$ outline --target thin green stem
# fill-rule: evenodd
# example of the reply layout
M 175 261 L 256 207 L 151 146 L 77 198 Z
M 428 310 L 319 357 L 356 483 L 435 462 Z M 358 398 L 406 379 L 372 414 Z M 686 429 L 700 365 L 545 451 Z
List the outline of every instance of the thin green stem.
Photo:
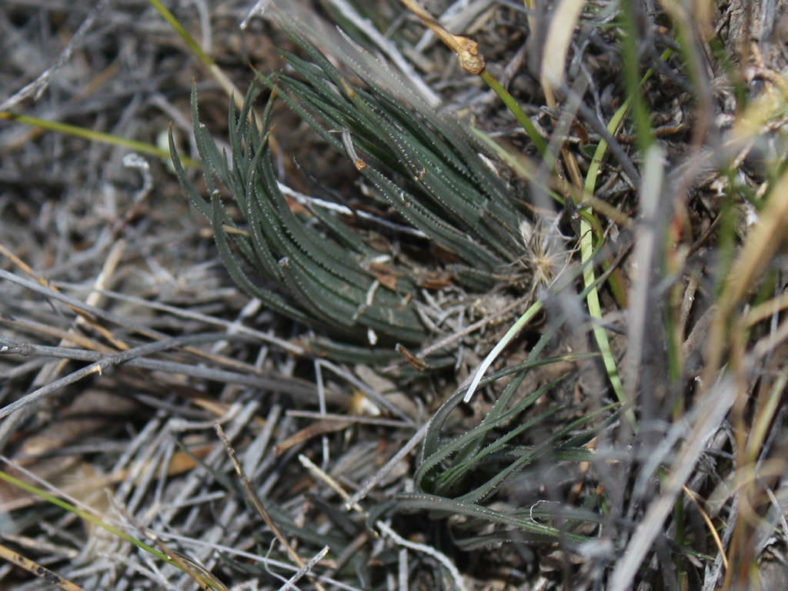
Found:
M 159 550 L 134 538 L 128 534 L 104 522 L 100 518 L 69 503 L 37 487 L 12 476 L 4 471 L 0 469 L 0 478 L 12 485 L 38 497 L 69 512 L 98 527 L 132 544 L 149 553 L 157 558 L 170 564 L 176 565 L 176 563 Z
M 153 6 L 184 42 L 188 48 L 198 59 L 203 66 L 208 69 L 210 73 L 223 89 L 227 95 L 231 98 L 240 110 L 243 106 L 243 101 L 244 95 L 217 65 L 211 57 L 206 54 L 194 39 L 177 20 L 173 14 L 158 0 L 149 0 L 150 4 Z
M 583 265 L 583 276 L 585 288 L 589 290 L 586 298 L 590 316 L 597 320 L 592 331 L 603 359 L 603 363 L 612 387 L 617 398 L 625 406 L 627 419 L 634 429 L 636 423 L 634 413 L 631 406 L 625 404 L 622 384 L 606 332 L 601 324 L 602 313 L 593 266 L 590 262 L 594 255 L 593 236 L 591 223 L 584 217 L 580 218 L 580 240 L 581 258 Z M 596 149 L 591 161 L 584 185 L 584 195 L 591 196 L 594 191 L 599 172 L 607 147 L 607 141 L 601 140 Z M 615 133 L 632 103 L 632 94 L 619 108 L 608 123 L 607 129 L 611 135 Z M 653 70 L 649 69 L 639 83 L 638 87 L 647 81 L 653 74 Z M 668 59 L 673 52 L 667 49 L 660 57 L 664 60 Z
M 125 147 L 135 151 L 153 156 L 168 162 L 170 161 L 170 152 L 147 143 L 118 136 L 56 121 L 51 121 L 25 115 L 20 115 L 5 111 L 0 114 L 0 119 L 9 120 L 55 132 L 82 138 L 92 141 Z M 195 167 L 199 165 L 197 161 L 184 157 L 182 163 L 191 167 Z
M 547 148 L 547 144 L 529 118 L 524 112 L 511 94 L 485 69 L 481 72 L 480 77 L 497 95 L 524 129 L 538 150 L 541 155 L 545 155 Z

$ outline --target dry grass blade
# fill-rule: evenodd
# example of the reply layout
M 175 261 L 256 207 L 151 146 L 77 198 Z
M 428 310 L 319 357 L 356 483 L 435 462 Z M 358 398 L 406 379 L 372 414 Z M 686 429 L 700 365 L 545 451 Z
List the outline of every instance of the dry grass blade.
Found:
M 268 512 L 253 489 L 240 464 L 237 459 L 235 451 L 231 445 L 221 425 L 217 424 L 216 431 L 225 448 L 239 479 L 250 502 L 268 527 L 285 549 L 288 555 L 296 564 L 301 571 L 314 582 L 315 588 L 320 591 L 324 591 L 322 584 L 313 577 L 307 564 L 300 556 L 285 537 Z
M 64 578 L 32 560 L 29 559 L 19 553 L 0 543 L 0 558 L 4 559 L 20 568 L 25 570 L 45 581 L 47 585 L 53 585 L 65 591 L 82 591 L 83 588 Z
M 587 0 L 561 0 L 556 9 L 548 32 L 544 49 L 545 57 L 542 62 L 541 69 L 541 81 L 543 86 L 549 86 L 554 89 L 560 87 L 564 80 L 565 61 L 576 23 Z
M 729 274 L 717 310 L 706 349 L 706 367 L 703 380 L 708 383 L 712 380 L 720 365 L 725 341 L 724 335 L 735 308 L 752 287 L 784 243 L 788 234 L 788 172 L 784 172 L 770 192 L 770 197 L 759 217 L 759 223 L 753 228 Z
M 54 63 L 22 88 L 0 103 L 0 112 L 6 111 L 14 107 L 31 97 L 39 99 L 48 86 L 53 75 L 68 62 L 76 48 L 92 27 L 97 19 L 108 4 L 108 0 L 102 0 L 90 10 L 88 15 L 63 49 Z
M 0 418 L 3 418 L 23 408 L 58 392 L 67 386 L 94 374 L 100 375 L 116 366 L 127 364 L 161 369 L 177 367 L 177 364 L 142 359 L 150 354 L 176 348 L 185 343 L 216 340 L 218 334 L 208 334 L 173 338 L 146 344 L 112 355 L 93 354 L 92 352 L 71 352 L 72 358 L 97 358 L 95 362 L 38 388 L 12 403 L 0 408 Z M 12 343 L 2 343 L 0 354 L 29 354 L 35 351 L 43 351 L 39 346 L 28 346 Z M 214 369 L 213 374 L 216 378 L 228 378 L 232 373 Z M 243 381 L 251 381 L 259 384 L 264 383 L 254 379 L 254 376 L 237 376 Z M 195 367 L 191 370 L 186 369 L 187 373 L 201 373 L 208 376 L 211 372 L 204 373 Z M 68 356 L 69 352 L 60 350 L 59 355 Z M 271 386 L 274 382 L 268 382 Z M 54 349 L 51 354 L 58 350 Z
M 628 347 L 622 367 L 622 379 L 625 390 L 624 399 L 626 404 L 634 404 L 639 375 L 642 366 L 648 326 L 648 313 L 652 309 L 655 286 L 653 281 L 657 250 L 662 228 L 665 221 L 660 219 L 659 204 L 662 196 L 664 155 L 656 146 L 647 153 L 641 191 L 642 222 L 638 232 L 633 255 L 637 276 L 633 278 L 632 291 L 628 298 L 629 305 L 628 332 Z
M 663 522 L 667 518 L 701 454 L 704 446 L 711 434 L 718 429 L 735 400 L 740 394 L 731 378 L 724 378 L 712 386 L 710 386 L 702 402 L 693 411 L 693 421 L 685 442 L 673 461 L 663 492 L 651 504 L 627 545 L 624 554 L 612 572 L 610 586 L 611 591 L 624 591 L 630 588 L 633 580 L 654 539 L 661 530 Z

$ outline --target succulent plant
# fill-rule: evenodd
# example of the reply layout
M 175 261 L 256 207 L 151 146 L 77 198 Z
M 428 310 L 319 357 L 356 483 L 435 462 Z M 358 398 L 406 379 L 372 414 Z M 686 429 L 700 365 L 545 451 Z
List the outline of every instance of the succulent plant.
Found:
M 269 142 L 274 101 L 282 100 L 333 148 L 348 155 L 363 179 L 373 207 L 390 212 L 454 260 L 441 268 L 450 281 L 472 291 L 487 290 L 520 256 L 519 228 L 524 216 L 504 182 L 480 155 L 481 148 L 473 136 L 450 115 L 439 113 L 405 90 L 395 92 L 360 64 L 353 73 L 358 82 L 352 82 L 307 40 L 290 30 L 308 59 L 282 52 L 292 74 L 278 73 L 269 77 L 259 74 L 239 113 L 231 105 L 229 115 L 230 156 L 220 153 L 199 117 L 196 92 L 192 98 L 195 137 L 210 198 L 203 198 L 187 180 L 173 145 L 173 158 L 181 185 L 197 209 L 210 219 L 221 259 L 235 282 L 249 295 L 261 299 L 268 307 L 344 344 L 359 346 L 380 345 L 383 356 L 391 354 L 394 344 L 417 345 L 423 341 L 427 332 L 414 307 L 419 287 L 432 283 L 429 267 L 372 248 L 368 233 L 361 233 L 334 212 L 308 202 L 298 212 L 289 206 L 275 174 Z M 272 90 L 260 122 L 255 121 L 252 106 L 264 86 Z M 239 213 L 239 221 L 232 219 L 222 200 L 220 186 L 228 192 Z

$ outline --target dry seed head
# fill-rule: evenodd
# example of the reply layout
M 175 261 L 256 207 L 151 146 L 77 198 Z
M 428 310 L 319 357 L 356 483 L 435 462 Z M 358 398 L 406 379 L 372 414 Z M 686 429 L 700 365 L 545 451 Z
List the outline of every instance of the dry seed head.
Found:
M 532 283 L 534 288 L 547 287 L 551 285 L 565 269 L 569 256 L 561 247 L 563 238 L 558 229 L 556 220 L 546 225 L 541 219 L 534 224 L 524 219 L 519 226 L 519 230 L 525 250 L 519 262 L 530 269 L 532 276 Z

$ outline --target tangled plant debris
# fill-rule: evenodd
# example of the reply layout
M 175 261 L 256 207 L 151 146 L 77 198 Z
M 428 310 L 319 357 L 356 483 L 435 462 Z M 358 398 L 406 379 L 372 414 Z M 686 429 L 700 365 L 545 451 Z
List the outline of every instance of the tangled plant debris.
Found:
M 336 0 L 248 2 L 36 3 L 14 0 L 0 14 L 0 151 L 0 450 L 1 586 L 38 589 L 41 578 L 64 588 L 343 589 L 779 589 L 788 587 L 786 504 L 786 239 L 788 228 L 786 1 L 708 3 L 579 1 L 363 2 Z

